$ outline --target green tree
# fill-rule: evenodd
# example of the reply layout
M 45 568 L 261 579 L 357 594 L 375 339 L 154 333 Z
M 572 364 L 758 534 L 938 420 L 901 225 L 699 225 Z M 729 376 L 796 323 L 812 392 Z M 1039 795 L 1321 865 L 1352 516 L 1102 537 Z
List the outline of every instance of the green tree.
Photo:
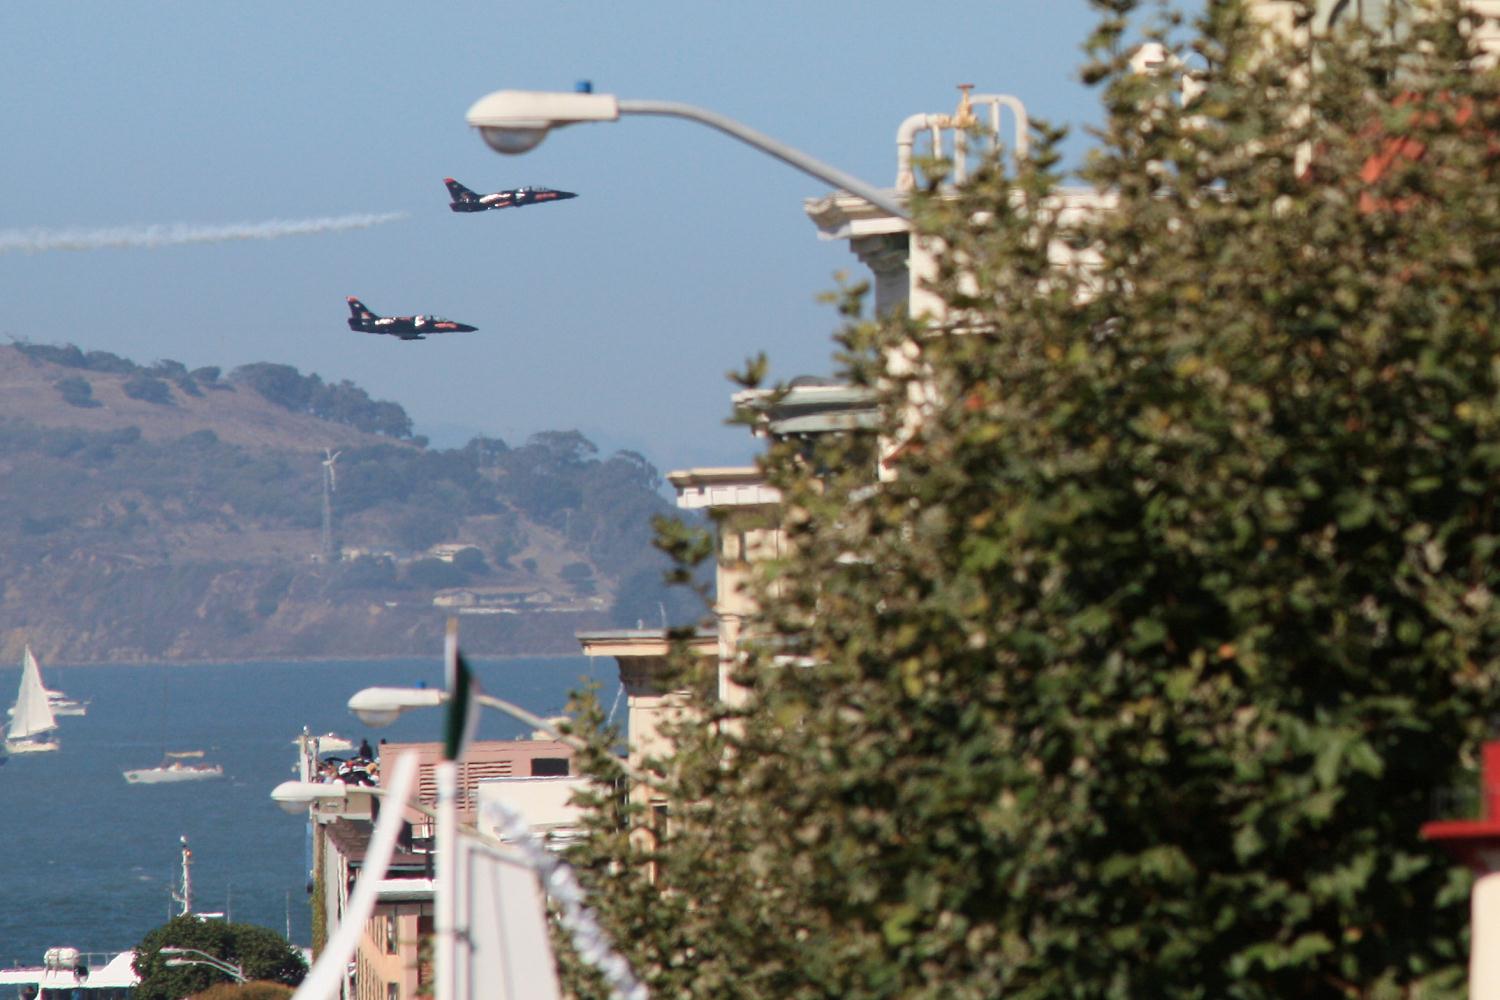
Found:
M 489 567 L 483 556 L 483 552 L 476 547 L 470 546 L 459 550 L 453 556 L 452 565 L 458 570 L 467 575 L 486 575 L 489 571 Z
M 59 379 L 54 384 L 65 402 L 73 406 L 84 408 L 97 408 L 103 405 L 92 396 L 92 384 L 87 380 L 77 376 Z
M 306 974 L 307 967 L 300 952 L 273 931 L 251 924 L 205 920 L 188 915 L 176 917 L 147 933 L 136 947 L 135 969 L 142 979 L 134 994 L 138 1000 L 176 1000 L 202 991 L 229 978 L 223 973 L 203 965 L 167 966 L 170 956 L 159 953 L 163 947 L 191 948 L 240 967 L 248 980 L 260 980 L 296 986 Z
M 291 986 L 298 985 L 307 972 L 307 965 L 300 951 L 271 929 L 246 923 L 229 923 L 230 941 L 236 963 L 242 966 L 248 979 L 273 982 Z
M 614 940 L 657 995 L 763 997 L 1430 997 L 1462 995 L 1466 874 L 1417 837 L 1436 786 L 1461 779 L 1500 704 L 1500 447 L 1500 189 L 1494 182 L 1500 79 L 1476 68 L 1452 4 L 1409 26 L 1398 49 L 1356 22 L 1316 53 L 1264 36 L 1239 2 L 1209 0 L 1195 24 L 1137 19 L 1130 0 L 1105 0 L 1085 76 L 1100 85 L 1106 115 L 1083 179 L 1112 198 L 1107 212 L 1060 213 L 1057 135 L 1039 127 L 1037 153 L 1016 171 L 996 160 L 951 194 L 933 183 L 915 198 L 917 231 L 941 240 L 933 289 L 949 309 L 943 322 L 854 322 L 841 334 L 848 379 L 879 394 L 895 479 L 875 482 L 865 440 L 779 441 L 764 461 L 784 500 L 788 554 L 757 568 L 761 616 L 746 624 L 743 706 L 702 701 L 659 771 L 667 821 L 604 798 L 577 861 Z M 1184 105 L 1178 79 L 1130 72 L 1132 43 L 1156 36 L 1198 67 L 1202 91 Z M 618 778 L 594 711 L 580 728 L 600 747 L 585 763 L 601 778 Z M 598 985 L 570 965 L 570 982 L 587 997 Z
M 122 383 L 122 390 L 127 397 L 161 405 L 174 405 L 171 389 L 167 382 L 145 372 L 138 372 Z

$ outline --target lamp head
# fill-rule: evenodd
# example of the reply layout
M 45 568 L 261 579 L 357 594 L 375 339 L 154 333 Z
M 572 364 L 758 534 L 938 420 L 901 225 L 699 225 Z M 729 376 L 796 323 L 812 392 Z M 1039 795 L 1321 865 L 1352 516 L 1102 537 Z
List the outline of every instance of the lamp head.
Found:
M 491 93 L 475 102 L 467 112 L 466 119 L 471 127 L 477 128 L 486 144 L 499 153 L 510 155 L 526 152 L 536 147 L 554 127 L 586 121 L 613 121 L 619 117 L 618 103 L 614 95 L 605 94 L 503 90 Z
M 374 727 L 389 725 L 408 709 L 434 707 L 442 704 L 446 697 L 445 692 L 436 689 L 389 687 L 373 687 L 361 690 L 349 699 L 348 708 L 366 725 Z
M 292 814 L 304 813 L 308 807 L 324 803 L 343 802 L 347 799 L 348 786 L 341 782 L 324 783 L 305 781 L 285 781 L 276 786 L 271 793 L 271 797 L 281 809 Z

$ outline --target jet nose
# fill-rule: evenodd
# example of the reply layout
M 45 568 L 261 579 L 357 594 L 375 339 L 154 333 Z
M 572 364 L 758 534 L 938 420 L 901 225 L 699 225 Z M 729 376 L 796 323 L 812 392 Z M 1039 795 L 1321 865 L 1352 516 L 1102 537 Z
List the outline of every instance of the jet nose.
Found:
M 555 193 L 557 200 L 562 200 L 571 199 L 577 197 L 576 193 L 558 190 Z

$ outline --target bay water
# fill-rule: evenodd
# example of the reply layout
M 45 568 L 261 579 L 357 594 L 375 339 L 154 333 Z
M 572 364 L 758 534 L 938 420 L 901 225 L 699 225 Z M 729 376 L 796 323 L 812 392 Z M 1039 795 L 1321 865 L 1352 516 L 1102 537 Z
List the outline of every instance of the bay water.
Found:
M 37 965 L 48 947 L 68 946 L 87 952 L 124 951 L 179 911 L 170 894 L 179 886 L 181 836 L 190 840 L 195 911 L 220 911 L 229 919 L 270 927 L 301 946 L 310 943 L 306 817 L 282 812 L 268 797 L 276 784 L 294 777 L 295 739 L 305 726 L 314 734 L 333 732 L 359 742 L 440 740 L 442 710 L 409 712 L 389 728 L 367 729 L 346 708 L 348 697 L 372 685 L 442 686 L 442 662 L 435 658 L 385 661 L 50 667 L 42 664 L 45 685 L 91 703 L 84 717 L 59 717 L 60 752 L 11 756 L 0 772 L 0 966 Z M 472 662 L 483 690 L 544 716 L 561 713 L 571 691 L 595 682 L 605 707 L 617 702 L 618 683 L 613 660 L 573 656 Z M 123 770 L 156 766 L 167 751 L 203 750 L 207 761 L 223 765 L 224 778 L 173 784 L 127 784 Z M 525 726 L 487 710 L 479 716 L 478 739 L 502 739 L 530 735 Z M 20 672 L 18 665 L 0 670 L 0 705 L 12 703 Z

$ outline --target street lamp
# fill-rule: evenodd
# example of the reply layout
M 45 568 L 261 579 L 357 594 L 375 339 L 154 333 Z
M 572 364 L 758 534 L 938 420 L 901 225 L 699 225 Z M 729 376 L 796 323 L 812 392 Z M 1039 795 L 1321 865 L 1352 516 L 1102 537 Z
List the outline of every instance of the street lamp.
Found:
M 687 104 L 647 100 L 623 100 L 609 94 L 501 90 L 480 98 L 469 109 L 465 118 L 491 148 L 502 154 L 521 154 L 535 148 L 552 128 L 583 122 L 614 121 L 627 114 L 685 118 L 719 130 L 810 175 L 856 195 L 896 217 L 910 221 L 910 213 L 898 198 L 725 116 Z
M 373 687 L 360 690 L 348 700 L 348 708 L 365 724 L 372 727 L 381 727 L 391 724 L 404 712 L 412 709 L 429 708 L 445 704 L 450 697 L 446 691 L 429 688 Z M 559 731 L 551 722 L 512 703 L 479 691 L 471 691 L 470 696 L 476 703 L 502 712 L 579 751 L 587 750 L 587 744 L 582 740 Z
M 444 703 L 447 697 L 446 692 L 436 689 L 426 688 L 372 687 L 361 690 L 349 699 L 348 708 L 365 724 L 372 727 L 383 727 L 391 724 L 404 712 L 411 709 L 435 707 Z
M 310 806 L 344 806 L 350 797 L 351 787 L 368 794 L 376 794 L 379 790 L 366 786 L 351 786 L 341 782 L 323 782 L 296 780 L 289 780 L 279 784 L 271 791 L 271 797 L 281 809 L 292 814 L 304 813 Z
M 170 956 L 164 964 L 170 967 L 207 966 L 228 975 L 238 983 L 243 984 L 247 981 L 242 967 L 210 955 L 196 949 L 177 947 L 161 947 L 158 954 Z

